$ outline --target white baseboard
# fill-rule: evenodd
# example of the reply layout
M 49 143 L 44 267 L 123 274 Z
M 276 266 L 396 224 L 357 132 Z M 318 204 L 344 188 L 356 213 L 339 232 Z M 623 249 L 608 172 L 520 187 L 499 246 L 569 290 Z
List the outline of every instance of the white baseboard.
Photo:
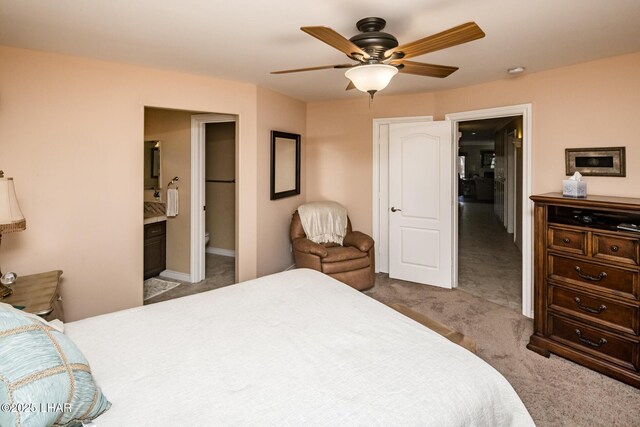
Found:
M 179 280 L 179 281 L 191 283 L 191 278 L 190 274 L 174 271 L 169 270 L 165 270 L 159 274 L 161 275 L 159 276 L 165 277 L 170 279 Z
M 295 269 L 296 265 L 294 264 L 290 266 L 285 269 L 284 271 L 288 271 L 294 269 Z
M 206 249 L 206 253 L 219 255 L 229 257 L 235 257 L 235 250 L 224 249 L 222 248 L 218 248 L 207 246 Z

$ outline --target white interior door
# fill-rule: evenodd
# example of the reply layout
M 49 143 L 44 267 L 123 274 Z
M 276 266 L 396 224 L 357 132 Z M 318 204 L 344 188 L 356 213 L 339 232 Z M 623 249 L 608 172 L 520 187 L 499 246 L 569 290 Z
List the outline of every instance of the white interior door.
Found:
M 448 288 L 452 288 L 452 183 L 453 177 L 452 164 L 452 129 L 450 121 L 407 123 L 389 124 L 389 277 Z

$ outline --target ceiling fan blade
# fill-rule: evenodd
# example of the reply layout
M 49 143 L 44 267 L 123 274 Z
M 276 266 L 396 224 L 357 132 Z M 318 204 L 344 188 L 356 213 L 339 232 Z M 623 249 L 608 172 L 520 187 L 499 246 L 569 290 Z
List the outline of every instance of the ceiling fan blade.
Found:
M 297 69 L 284 70 L 271 72 L 271 74 L 283 74 L 299 72 L 319 70 L 326 69 L 339 69 L 350 68 L 356 65 L 354 64 L 339 64 L 337 65 L 321 66 L 305 68 Z
M 356 45 L 332 29 L 324 26 L 312 26 L 310 27 L 301 27 L 301 30 L 308 34 L 329 45 L 344 53 L 348 56 L 355 59 L 354 54 L 357 56 L 361 56 L 367 60 L 370 56 Z
M 401 60 L 399 61 L 394 61 L 391 63 L 395 65 L 400 64 L 405 65 L 399 69 L 400 73 L 412 74 L 431 77 L 444 78 L 456 71 L 458 67 L 440 65 Z
M 395 52 L 400 52 L 404 53 L 403 58 L 409 58 L 451 47 L 478 39 L 482 38 L 486 35 L 475 22 L 469 22 L 433 35 L 424 38 L 416 41 L 404 44 L 386 51 L 384 56 L 388 58 Z
M 348 91 L 356 88 L 352 81 L 351 80 L 345 90 Z

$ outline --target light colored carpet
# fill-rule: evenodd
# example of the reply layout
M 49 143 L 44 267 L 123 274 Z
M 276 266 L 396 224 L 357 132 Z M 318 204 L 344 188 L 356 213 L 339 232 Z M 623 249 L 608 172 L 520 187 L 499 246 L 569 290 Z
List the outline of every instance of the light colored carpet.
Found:
M 364 293 L 384 303 L 399 303 L 455 329 L 475 340 L 477 345 L 477 354 L 502 374 L 512 385 L 524 403 L 538 426 L 625 426 L 640 426 L 640 390 L 557 356 L 545 358 L 525 348 L 532 331 L 532 320 L 523 316 L 516 311 L 493 303 L 460 290 L 448 290 L 392 279 L 385 275 L 378 275 L 375 287 Z
M 469 293 L 521 312 L 522 302 L 522 254 L 513 241 L 513 234 L 509 234 L 493 212 L 493 203 L 465 203 L 459 203 L 459 289 Z
M 156 296 L 168 291 L 176 287 L 181 284 L 178 282 L 174 282 L 154 277 L 144 281 L 144 294 L 143 298 L 145 301 Z

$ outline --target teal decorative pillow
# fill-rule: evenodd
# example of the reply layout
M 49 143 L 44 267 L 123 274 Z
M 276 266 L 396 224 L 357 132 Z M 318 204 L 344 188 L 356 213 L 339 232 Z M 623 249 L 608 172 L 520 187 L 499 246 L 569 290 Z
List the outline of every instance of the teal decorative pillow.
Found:
M 55 426 L 76 426 L 94 419 L 109 408 L 110 404 L 94 381 L 88 362 L 73 342 L 58 330 L 52 327 L 44 320 L 40 321 L 29 317 L 7 304 L 0 303 L 0 426 L 6 427 Z

